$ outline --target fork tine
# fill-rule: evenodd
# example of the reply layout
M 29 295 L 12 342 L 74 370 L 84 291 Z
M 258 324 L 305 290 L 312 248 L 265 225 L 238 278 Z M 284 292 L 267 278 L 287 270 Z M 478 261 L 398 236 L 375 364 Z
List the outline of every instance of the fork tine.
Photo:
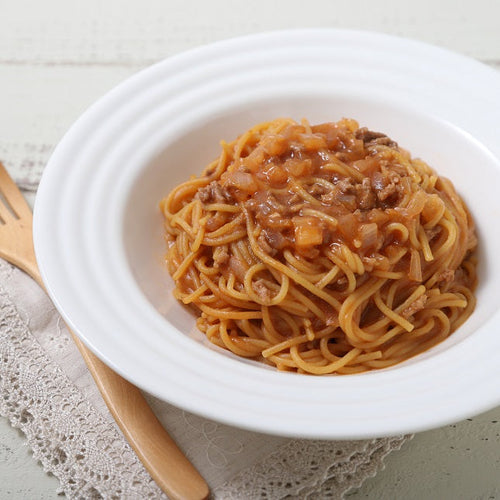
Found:
M 4 203 L 0 195 L 0 222 L 4 222 L 5 223 L 9 221 L 10 220 L 15 220 L 15 217 Z
M 0 191 L 12 209 L 20 219 L 24 216 L 31 217 L 31 210 L 22 194 L 2 163 L 0 161 Z M 0 212 L 0 216 L 4 218 L 3 212 Z M 7 217 L 12 217 L 12 214 L 8 213 Z M 3 208 L 8 212 L 8 208 L 4 207 Z

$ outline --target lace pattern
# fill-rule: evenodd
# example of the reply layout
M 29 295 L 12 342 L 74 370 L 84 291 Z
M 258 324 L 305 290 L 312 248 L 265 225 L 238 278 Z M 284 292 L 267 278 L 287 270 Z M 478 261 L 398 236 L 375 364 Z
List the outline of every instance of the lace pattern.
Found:
M 33 450 L 34 458 L 40 461 L 45 471 L 54 474 L 61 482 L 60 492 L 64 492 L 69 498 L 160 498 L 161 492 L 142 466 L 116 426 L 105 421 L 80 392 L 68 379 L 60 368 L 51 361 L 28 328 L 27 324 L 11 300 L 5 288 L 0 285 L 0 413 L 8 418 L 13 426 L 19 428 L 26 436 L 28 444 Z M 2 262 L 0 266 L 1 284 L 14 272 L 12 267 Z
M 344 441 L 327 444 L 323 441 L 311 441 L 293 440 L 263 461 L 249 470 L 239 474 L 216 490 L 217 497 L 228 499 L 241 499 L 241 492 L 245 491 L 245 498 L 262 499 L 342 499 L 349 490 L 360 486 L 365 479 L 374 476 L 381 465 L 384 457 L 392 451 L 400 448 L 406 437 L 398 437 L 389 439 L 379 439 L 364 441 Z

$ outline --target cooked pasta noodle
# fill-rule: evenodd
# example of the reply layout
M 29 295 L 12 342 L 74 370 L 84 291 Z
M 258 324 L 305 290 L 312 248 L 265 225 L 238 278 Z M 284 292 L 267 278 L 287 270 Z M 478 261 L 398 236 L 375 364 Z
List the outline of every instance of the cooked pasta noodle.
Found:
M 160 204 L 165 218 L 168 268 L 176 284 L 174 295 L 199 313 L 197 325 L 211 342 L 240 356 L 258 359 L 284 370 L 315 374 L 351 374 L 394 365 L 440 343 L 466 320 L 475 306 L 476 263 L 474 252 L 477 244 L 472 217 L 450 181 L 437 175 L 426 163 L 413 157 L 386 136 L 361 127 L 352 119 L 312 126 L 305 120 L 299 124 L 287 118 L 258 124 L 231 143 L 222 142 L 222 153 L 201 174 L 176 187 Z

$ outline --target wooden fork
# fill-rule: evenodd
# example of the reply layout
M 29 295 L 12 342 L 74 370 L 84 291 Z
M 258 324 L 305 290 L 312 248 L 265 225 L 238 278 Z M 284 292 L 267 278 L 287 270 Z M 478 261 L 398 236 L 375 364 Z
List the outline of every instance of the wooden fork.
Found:
M 160 488 L 172 499 L 198 500 L 207 498 L 209 494 L 208 485 L 166 432 L 145 400 L 139 389 L 114 372 L 91 352 L 76 335 L 72 333 L 73 338 L 109 409 L 131 446 Z M 35 257 L 32 233 L 32 212 L 18 188 L 0 162 L 0 192 L 6 203 L 0 199 L 0 256 L 29 274 L 44 289 L 43 284 Z

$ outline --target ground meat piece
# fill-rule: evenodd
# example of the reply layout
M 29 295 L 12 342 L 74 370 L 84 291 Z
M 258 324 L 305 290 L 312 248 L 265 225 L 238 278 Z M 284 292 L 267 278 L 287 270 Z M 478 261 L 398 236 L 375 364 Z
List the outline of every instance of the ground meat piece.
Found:
M 323 204 L 331 205 L 334 201 L 336 198 L 336 194 L 334 190 L 332 190 L 327 193 L 322 195 L 321 195 L 320 199 Z
M 214 202 L 217 203 L 225 203 L 234 201 L 231 194 L 216 181 L 212 181 L 212 182 L 205 186 L 199 189 L 195 197 L 204 203 Z
M 376 205 L 376 197 L 374 192 L 372 191 L 370 179 L 365 177 L 361 184 L 356 184 L 356 191 L 358 199 L 358 205 L 360 209 L 365 210 L 373 209 Z
M 427 294 L 423 293 L 425 294 L 422 295 L 411 304 L 407 308 L 402 311 L 401 316 L 402 316 L 407 319 L 408 318 L 424 308 L 426 303 L 428 299 Z
M 382 145 L 386 146 L 390 148 L 397 148 L 398 144 L 390 138 L 386 136 L 384 136 L 375 139 L 368 144 L 369 146 L 376 145 Z
M 354 194 L 355 190 L 354 192 L 355 187 L 353 182 L 351 178 L 346 178 L 338 181 L 335 185 L 342 193 L 347 194 Z
M 389 175 L 386 173 L 382 173 L 376 172 L 373 176 L 372 182 L 372 186 L 376 193 L 378 199 L 383 202 L 394 195 L 398 193 L 399 189 L 399 184 L 400 180 L 397 175 Z
M 265 232 L 262 232 L 257 239 L 257 241 L 260 247 L 267 255 L 272 255 L 270 256 L 276 255 L 277 251 L 276 249 L 271 247 L 268 242 L 266 237 Z
M 246 202 L 246 206 L 251 209 L 257 211 L 257 213 L 267 217 L 274 213 L 286 213 L 288 208 L 284 205 L 279 202 L 273 194 L 267 191 L 258 191 L 252 198 Z
M 393 183 L 391 183 L 385 187 L 380 191 L 377 194 L 377 196 L 380 201 L 384 201 L 392 196 L 397 193 L 397 186 Z
M 347 277 L 343 276 L 336 280 L 335 284 L 341 287 L 343 287 L 347 285 L 348 283 Z
M 230 256 L 228 252 L 228 248 L 227 245 L 222 245 L 224 246 L 217 247 L 213 253 L 213 258 L 215 266 L 219 266 L 227 263 L 229 259 Z
M 442 271 L 438 275 L 437 279 L 437 283 L 442 282 L 448 283 L 454 280 L 455 275 L 455 271 L 450 269 L 446 269 Z
M 355 185 L 352 179 L 348 178 L 338 180 L 335 184 L 335 188 L 326 193 L 321 195 L 320 199 L 322 203 L 330 205 L 334 203 L 343 203 L 347 200 L 355 203 L 355 196 L 356 192 Z
M 383 137 L 387 136 L 386 135 L 382 133 L 369 130 L 367 127 L 363 127 L 356 130 L 355 135 L 356 138 L 361 140 L 365 143 L 371 142 L 373 140 L 377 138 Z
M 327 188 L 324 187 L 324 186 L 315 183 L 310 187 L 308 191 L 312 196 L 323 195 L 325 194 Z
M 208 202 L 211 198 L 210 184 L 199 189 L 195 196 L 195 198 L 199 199 L 200 201 L 204 203 Z
M 265 284 L 264 280 L 260 279 L 257 280 L 252 283 L 252 287 L 253 289 L 259 297 L 265 302 L 269 302 L 271 298 L 271 293 L 270 291 Z
M 394 148 L 398 146 L 396 142 L 395 142 L 386 135 L 382 133 L 372 131 L 365 127 L 364 127 L 357 130 L 355 134 L 355 138 L 362 140 L 365 146 L 378 145 L 384 145 L 389 147 Z

